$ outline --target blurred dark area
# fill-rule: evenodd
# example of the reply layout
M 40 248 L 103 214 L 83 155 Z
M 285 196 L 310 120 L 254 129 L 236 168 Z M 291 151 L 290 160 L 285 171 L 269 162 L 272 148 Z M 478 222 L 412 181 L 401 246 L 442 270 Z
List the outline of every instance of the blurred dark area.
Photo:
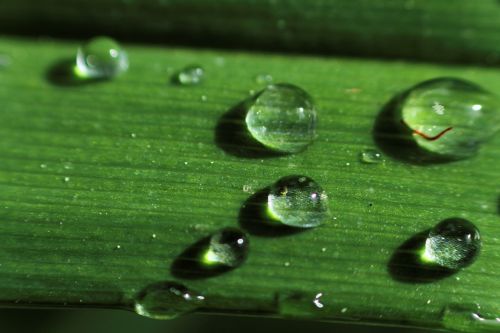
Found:
M 11 333 L 81 333 L 85 332 L 100 333 L 112 333 L 116 332 L 125 333 L 133 332 L 150 333 L 170 332 L 181 333 L 234 333 L 235 329 L 239 333 L 266 333 L 285 332 L 289 333 L 300 332 L 329 333 L 339 332 L 362 333 L 428 333 L 428 330 L 392 327 L 365 326 L 334 323 L 243 316 L 230 316 L 199 314 L 192 314 L 168 321 L 160 321 L 141 317 L 131 312 L 116 310 L 81 309 L 77 310 L 60 310 L 4 309 L 0 312 L 0 332 Z

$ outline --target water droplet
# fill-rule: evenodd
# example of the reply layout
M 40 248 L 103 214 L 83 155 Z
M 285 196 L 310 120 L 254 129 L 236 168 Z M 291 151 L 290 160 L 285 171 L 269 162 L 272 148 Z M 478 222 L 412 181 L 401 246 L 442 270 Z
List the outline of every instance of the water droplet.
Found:
M 116 41 L 108 37 L 95 37 L 83 45 L 78 49 L 76 61 L 78 73 L 78 75 L 87 78 L 101 78 L 105 79 L 112 78 L 126 71 L 129 65 L 127 54 Z
M 41 170 L 42 169 L 46 169 L 47 168 L 47 164 L 43 163 L 41 164 L 40 165 Z
M 412 88 L 401 102 L 399 110 L 396 114 L 401 124 L 403 131 L 410 133 L 412 141 L 425 153 L 444 159 L 461 159 L 470 157 L 476 154 L 480 147 L 481 143 L 488 141 L 500 128 L 500 114 L 497 109 L 500 104 L 496 97 L 474 83 L 454 78 L 440 78 L 424 82 Z
M 378 164 L 384 162 L 383 156 L 381 152 L 375 149 L 364 149 L 360 154 L 360 158 L 361 162 L 368 164 Z
M 206 102 L 208 99 L 209 98 L 205 95 L 202 95 L 200 98 L 200 99 L 202 102 Z
M 179 84 L 184 85 L 196 85 L 200 84 L 203 80 L 204 76 L 204 71 L 202 67 L 196 65 L 193 65 L 186 67 L 177 73 L 174 78 L 174 81 Z
M 202 305 L 205 297 L 194 291 L 189 289 L 182 285 L 174 282 L 159 282 L 151 285 L 142 290 L 135 298 L 135 310 L 137 314 L 154 319 L 171 319 L 183 314 L 194 311 Z
M 305 91 L 295 86 L 288 84 L 277 84 L 268 86 L 257 94 L 251 101 L 247 107 L 247 112 L 245 120 L 247 127 L 254 139 L 271 149 L 287 153 L 295 153 L 303 150 L 312 143 L 316 136 L 316 111 L 311 98 Z
M 445 307 L 442 317 L 443 326 L 447 329 L 459 332 L 498 332 L 500 325 L 500 318 L 497 313 L 493 313 L 482 308 L 477 304 L 470 303 L 472 304 L 451 304 Z
M 64 176 L 63 181 L 67 183 L 68 182 L 70 181 L 70 177 L 65 177 Z
M 208 248 L 203 257 L 203 263 L 208 266 L 217 265 L 222 265 L 230 267 L 236 267 L 242 264 L 245 260 L 248 254 L 249 241 L 246 235 L 237 228 L 225 228 L 211 236 Z
M 318 226 L 322 224 L 327 215 L 328 209 L 326 192 L 312 179 L 304 176 L 287 176 L 279 180 L 272 186 L 268 195 L 268 213 L 274 220 L 279 221 L 285 225 L 302 228 L 309 228 Z
M 426 262 L 436 264 L 442 267 L 454 270 L 468 266 L 476 259 L 481 247 L 479 230 L 470 221 L 459 218 L 450 218 L 441 222 L 431 229 L 425 243 L 425 250 L 421 258 Z
M 137 137 L 136 133 L 132 133 L 131 132 L 130 137 L 134 139 L 135 138 Z
M 273 77 L 269 74 L 260 74 L 255 77 L 255 82 L 259 84 L 269 84 L 273 81 Z

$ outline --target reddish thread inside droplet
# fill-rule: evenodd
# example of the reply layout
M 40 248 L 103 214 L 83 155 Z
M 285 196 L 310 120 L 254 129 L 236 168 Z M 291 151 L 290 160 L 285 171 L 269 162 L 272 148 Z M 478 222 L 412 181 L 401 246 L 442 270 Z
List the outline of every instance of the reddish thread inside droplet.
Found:
M 438 139 L 444 135 L 444 134 L 453 129 L 453 127 L 448 127 L 436 135 L 434 136 L 430 136 L 418 130 L 414 129 L 412 129 L 413 133 L 418 135 L 429 141 L 434 141 Z M 411 127 L 406 124 L 404 120 L 401 120 L 401 123 L 411 129 Z

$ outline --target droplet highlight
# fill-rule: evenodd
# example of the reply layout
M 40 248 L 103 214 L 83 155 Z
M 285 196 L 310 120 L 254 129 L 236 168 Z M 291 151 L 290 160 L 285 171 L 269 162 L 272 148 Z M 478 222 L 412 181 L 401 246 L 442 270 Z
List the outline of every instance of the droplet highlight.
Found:
M 204 69 L 200 66 L 193 65 L 186 67 L 174 75 L 174 82 L 178 83 L 178 84 L 187 86 L 196 85 L 200 84 L 204 78 Z
M 134 304 L 135 312 L 139 315 L 154 319 L 172 319 L 180 315 L 194 311 L 203 305 L 205 297 L 199 293 L 189 289 L 183 285 L 175 282 L 161 282 L 150 285 L 144 289 L 135 297 Z
M 439 78 L 424 82 L 414 87 L 407 92 L 402 100 L 396 113 L 397 120 L 403 132 L 409 133 L 413 142 L 425 153 L 440 159 L 464 159 L 475 155 L 480 148 L 481 144 L 488 141 L 500 129 L 500 122 L 499 101 L 497 97 L 472 82 L 454 78 Z
M 290 84 L 275 84 L 268 86 L 251 99 L 247 106 L 247 111 L 245 119 L 246 126 L 253 138 L 266 147 L 284 153 L 296 153 L 302 151 L 313 142 L 316 136 L 316 129 L 317 115 L 311 96 L 300 88 Z
M 359 157 L 361 162 L 367 164 L 379 164 L 384 162 L 384 160 L 383 156 L 381 152 L 375 149 L 366 149 L 361 152 L 360 153 Z
M 322 189 L 320 185 L 310 178 L 305 176 L 287 176 L 279 180 L 271 186 L 268 196 L 268 214 L 274 220 L 289 226 L 300 228 L 309 228 L 316 227 L 322 224 L 327 216 L 328 210 L 328 198 L 326 192 Z
M 480 233 L 476 226 L 469 221 L 461 218 L 450 218 L 441 222 L 431 229 L 425 243 L 425 249 L 422 255 L 422 261 L 438 265 L 445 268 L 453 270 L 463 268 L 473 263 L 477 257 L 480 251 L 481 245 Z
M 95 79 L 109 79 L 117 76 L 123 73 L 128 69 L 129 65 L 128 57 L 126 53 L 116 41 L 108 37 L 95 37 L 80 47 L 78 50 L 76 59 L 77 71 L 78 76 Z
M 210 238 L 209 246 L 202 259 L 204 264 L 209 266 L 218 265 L 224 265 L 232 268 L 240 266 L 247 258 L 249 246 L 249 239 L 243 232 L 236 228 L 225 228 L 212 235 Z

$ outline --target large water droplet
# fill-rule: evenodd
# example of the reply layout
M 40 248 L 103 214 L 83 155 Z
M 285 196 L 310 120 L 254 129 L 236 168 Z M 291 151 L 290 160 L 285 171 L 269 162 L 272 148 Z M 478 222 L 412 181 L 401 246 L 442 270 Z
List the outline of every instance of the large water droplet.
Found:
M 470 157 L 476 154 L 481 144 L 489 140 L 500 128 L 499 100 L 493 95 L 477 85 L 467 81 L 451 78 L 440 78 L 421 83 L 408 91 L 401 103 L 396 116 L 403 131 L 409 132 L 416 145 L 424 152 L 438 158 L 449 159 L 461 159 Z
M 211 236 L 208 248 L 203 257 L 203 263 L 207 265 L 222 265 L 234 268 L 242 264 L 245 260 L 248 254 L 249 241 L 246 235 L 237 228 L 226 228 L 219 231 Z
M 288 153 L 295 153 L 303 150 L 312 143 L 316 136 L 316 111 L 311 97 L 303 90 L 293 85 L 287 84 L 277 84 L 273 85 L 269 85 L 255 96 L 248 105 L 247 112 L 245 120 L 247 127 L 253 138 L 268 148 L 278 151 Z
M 454 270 L 469 266 L 476 258 L 480 251 L 481 245 L 479 230 L 470 221 L 459 218 L 450 218 L 441 222 L 431 229 L 425 243 L 425 250 L 422 257 L 424 261 L 436 264 L 442 267 Z
M 202 67 L 194 65 L 193 65 L 186 67 L 177 73 L 175 74 L 174 81 L 179 84 L 184 85 L 195 85 L 199 84 L 203 81 L 204 75 L 204 71 Z
M 320 185 L 310 178 L 303 176 L 287 176 L 279 180 L 272 186 L 268 195 L 268 213 L 274 219 L 286 225 L 301 228 L 309 228 L 318 226 L 323 223 L 327 215 L 328 209 L 327 195 Z
M 83 45 L 78 50 L 76 60 L 78 75 L 88 78 L 96 78 L 106 79 L 114 77 L 126 71 L 129 65 L 128 58 L 126 53 L 117 42 L 110 38 L 106 37 L 95 37 Z
M 193 291 L 178 283 L 172 282 L 161 282 L 150 285 L 144 289 L 136 296 L 134 308 L 137 314 L 154 319 L 171 319 L 183 314 L 194 311 L 202 305 L 205 297 Z

